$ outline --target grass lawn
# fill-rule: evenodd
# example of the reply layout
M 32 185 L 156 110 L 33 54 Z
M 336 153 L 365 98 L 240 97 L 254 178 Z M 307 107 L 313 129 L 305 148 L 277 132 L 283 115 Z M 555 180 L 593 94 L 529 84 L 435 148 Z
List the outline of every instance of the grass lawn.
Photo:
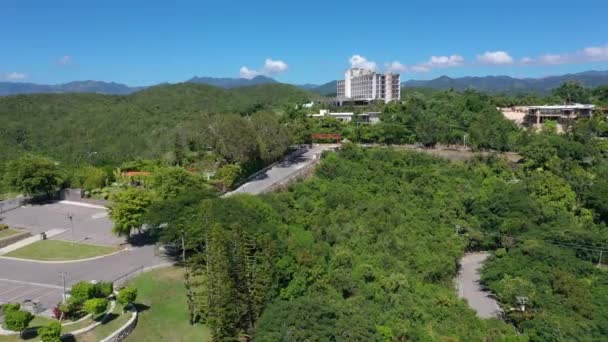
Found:
M 204 325 L 199 325 L 190 326 L 189 321 L 184 283 L 183 269 L 176 267 L 168 267 L 146 273 L 134 279 L 130 285 L 135 286 L 138 291 L 137 302 L 141 308 L 136 329 L 127 337 L 126 342 L 144 341 L 148 342 L 161 341 L 195 341 L 199 342 L 210 341 L 209 329 Z
M 6 229 L 0 230 L 0 239 L 1 239 L 17 234 L 22 232 L 17 230 L 16 230 L 8 228 L 9 229 Z
M 87 244 L 58 240 L 42 240 L 29 245 L 4 255 L 8 257 L 47 261 L 62 261 L 82 259 L 109 254 L 118 250 L 116 247 Z

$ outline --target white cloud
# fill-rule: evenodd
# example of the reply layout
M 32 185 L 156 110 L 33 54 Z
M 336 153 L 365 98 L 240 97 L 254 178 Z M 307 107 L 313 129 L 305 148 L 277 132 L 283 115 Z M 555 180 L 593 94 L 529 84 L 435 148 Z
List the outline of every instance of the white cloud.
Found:
M 5 78 L 9 80 L 23 80 L 29 77 L 28 76 L 28 75 L 24 73 L 14 72 L 12 72 L 5 75 Z
M 377 66 L 376 62 L 367 60 L 366 58 L 360 55 L 356 54 L 349 59 L 349 62 L 351 66 L 351 68 L 359 68 L 376 71 Z
M 251 79 L 257 76 L 263 75 L 268 76 L 279 74 L 288 71 L 288 64 L 281 60 L 274 60 L 268 57 L 265 61 L 264 65 L 261 70 L 250 69 L 246 66 L 242 66 L 240 69 L 240 75 L 242 78 Z
M 393 62 L 385 64 L 385 68 L 387 72 L 396 73 L 402 73 L 407 71 L 407 67 L 399 62 L 397 61 L 393 61 Z
M 453 55 L 449 56 L 431 56 L 428 61 L 415 65 L 409 68 L 412 72 L 430 72 L 434 68 L 439 68 L 458 67 L 464 65 L 465 60 L 462 56 L 458 55 Z
M 541 64 L 547 64 L 552 65 L 563 64 L 569 61 L 568 55 L 562 54 L 564 55 L 556 54 L 546 54 L 539 57 L 539 60 Z
M 61 65 L 68 65 L 72 63 L 72 57 L 68 55 L 64 55 L 66 56 L 63 56 L 57 60 L 57 63 Z
M 416 72 L 420 72 L 418 73 L 425 72 L 430 72 L 431 70 L 432 69 L 428 67 L 421 64 L 417 65 L 415 65 L 410 68 L 411 71 Z
M 477 56 L 477 60 L 481 63 L 486 64 L 498 65 L 502 65 L 513 64 L 513 59 L 507 52 L 501 51 L 488 51 L 483 54 Z
M 251 70 L 245 66 L 242 66 L 240 69 L 240 77 L 247 79 L 251 79 L 259 75 L 259 74 L 257 71 L 253 70 Z
M 520 61 L 520 63 L 526 65 L 534 63 L 536 61 L 532 58 L 528 57 L 523 57 Z
M 607 45 L 601 46 L 594 46 L 588 47 L 582 50 L 581 55 L 590 61 L 608 61 L 608 43 Z
M 288 66 L 284 61 L 280 60 L 273 60 L 269 58 L 267 58 L 264 65 L 263 69 L 263 73 L 267 75 L 282 73 L 288 70 Z

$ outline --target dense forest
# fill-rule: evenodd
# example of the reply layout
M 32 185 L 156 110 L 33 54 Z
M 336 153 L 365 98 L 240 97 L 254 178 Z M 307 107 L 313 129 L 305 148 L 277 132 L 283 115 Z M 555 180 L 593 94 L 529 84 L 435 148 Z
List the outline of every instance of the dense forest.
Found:
M 231 113 L 241 116 L 251 115 L 257 112 L 270 112 L 282 111 L 287 104 L 302 103 L 315 96 L 289 85 L 275 84 L 262 85 L 229 90 L 200 84 L 182 83 L 184 84 L 156 86 L 127 96 L 90 94 L 46 94 L 0 97 L 0 146 L 0 161 L 13 158 L 24 152 L 36 153 L 69 163 L 89 162 L 97 165 L 116 164 L 137 158 L 167 158 L 166 153 L 173 153 L 176 144 L 189 148 L 188 144 L 201 143 L 200 131 L 219 119 L 219 114 Z
M 346 144 L 340 152 L 326 154 L 314 177 L 283 192 L 262 197 L 240 196 L 227 199 L 179 194 L 154 206 L 154 218 L 162 241 L 173 242 L 185 237 L 190 272 L 187 279 L 192 320 L 209 325 L 216 340 L 234 340 L 248 336 L 258 341 L 296 340 L 337 341 L 426 341 L 447 340 L 470 341 L 596 341 L 606 337 L 608 286 L 607 270 L 597 267 L 599 251 L 608 241 L 605 224 L 608 184 L 605 179 L 607 145 L 602 141 L 585 139 L 607 131 L 604 122 L 592 129 L 582 123 L 571 137 L 547 133 L 531 136 L 523 149 L 526 161 L 513 166 L 499 157 L 479 158 L 463 163 L 452 163 L 417 153 L 381 148 L 367 149 Z M 466 251 L 496 251 L 483 273 L 484 282 L 502 302 L 505 320 L 480 320 L 455 293 L 452 282 L 457 270 L 457 259 Z M 528 298 L 526 312 L 517 309 L 519 295 Z

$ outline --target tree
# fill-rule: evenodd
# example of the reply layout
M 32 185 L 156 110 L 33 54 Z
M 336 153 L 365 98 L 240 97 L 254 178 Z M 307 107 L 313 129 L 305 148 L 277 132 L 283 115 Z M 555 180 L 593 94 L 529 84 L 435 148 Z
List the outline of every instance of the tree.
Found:
M 553 95 L 559 98 L 563 101 L 567 103 L 589 103 L 589 91 L 578 82 L 576 81 L 567 81 L 552 91 Z
M 11 310 L 5 314 L 5 320 L 4 324 L 7 329 L 14 331 L 18 331 L 22 337 L 23 331 L 28 327 L 29 323 L 33 320 L 34 316 L 30 312 L 19 310 Z
M 86 166 L 81 168 L 76 171 L 72 180 L 72 186 L 79 187 L 85 190 L 89 191 L 98 188 L 100 188 L 106 185 L 107 175 L 103 169 L 91 166 Z
M 144 216 L 149 206 L 155 201 L 156 197 L 154 193 L 149 190 L 138 188 L 129 188 L 112 196 L 112 203 L 109 207 L 109 215 L 114 223 L 113 232 L 119 236 L 125 236 L 130 237 L 132 231 L 137 230 L 141 233 L 141 228 L 144 223 Z
M 53 321 L 44 326 L 38 329 L 38 335 L 42 342 L 61 342 L 61 335 L 62 327 L 60 322 L 56 321 Z
M 105 298 L 95 298 L 85 301 L 83 307 L 84 311 L 92 315 L 97 315 L 105 312 L 108 306 L 108 300 Z
M 175 198 L 180 194 L 185 192 L 200 191 L 207 191 L 208 187 L 205 182 L 200 176 L 189 172 L 182 168 L 176 167 L 159 168 L 150 175 L 146 181 L 146 187 L 152 190 L 162 199 Z
M 117 302 L 122 305 L 126 309 L 132 304 L 134 303 L 137 297 L 137 289 L 132 287 L 125 287 L 119 291 L 117 298 Z
M 253 160 L 257 158 L 259 154 L 256 140 L 253 138 L 257 136 L 250 121 L 234 114 L 226 115 L 214 116 L 212 122 L 208 125 L 206 129 L 211 139 L 211 143 L 215 150 L 230 163 L 245 163 Z
M 214 179 L 218 181 L 221 186 L 221 189 L 225 191 L 232 188 L 236 182 L 243 176 L 243 170 L 239 164 L 227 164 L 218 169 L 214 177 Z
M 290 139 L 286 128 L 280 124 L 275 114 L 269 113 L 256 113 L 251 118 L 251 124 L 252 124 L 257 136 L 258 149 L 262 160 L 266 162 L 274 161 L 281 157 L 287 150 L 290 144 Z
M 5 168 L 4 182 L 6 187 L 11 190 L 20 192 L 24 194 L 31 195 L 45 194 L 48 195 L 55 191 L 59 190 L 63 182 L 62 174 L 57 163 L 47 158 L 30 155 L 27 155 L 19 159 L 8 162 Z

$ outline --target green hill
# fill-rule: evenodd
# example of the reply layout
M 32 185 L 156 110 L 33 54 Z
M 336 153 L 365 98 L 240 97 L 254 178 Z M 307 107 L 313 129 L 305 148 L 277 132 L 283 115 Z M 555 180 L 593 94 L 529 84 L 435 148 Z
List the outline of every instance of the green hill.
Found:
M 181 83 L 182 84 L 157 86 L 129 95 L 73 94 L 43 94 L 10 96 L 0 98 L 0 146 L 0 160 L 10 159 L 24 152 L 32 152 L 47 155 L 62 161 L 75 162 L 95 156 L 95 161 L 103 163 L 114 163 L 138 157 L 151 158 L 160 156 L 174 144 L 176 136 L 196 134 L 197 128 L 205 124 L 205 118 L 210 115 L 227 113 L 250 114 L 256 111 L 268 111 L 280 113 L 287 104 L 307 101 L 316 95 L 286 84 L 266 84 L 228 90 L 203 84 Z

